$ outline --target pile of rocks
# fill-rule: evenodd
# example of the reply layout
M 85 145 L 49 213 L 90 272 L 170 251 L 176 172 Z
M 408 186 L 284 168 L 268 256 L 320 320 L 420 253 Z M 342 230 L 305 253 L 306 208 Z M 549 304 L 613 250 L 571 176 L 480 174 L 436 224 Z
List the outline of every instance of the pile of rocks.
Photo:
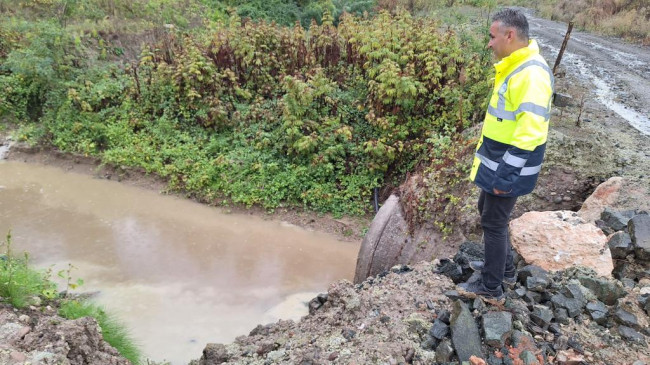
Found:
M 497 302 L 459 293 L 454 284 L 479 277 L 469 266 L 469 262 L 483 258 L 483 246 L 470 242 L 464 243 L 452 258 L 410 265 L 398 265 L 355 284 L 344 280 L 333 284 L 327 293 L 319 295 L 309 303 L 310 314 L 298 322 L 286 321 L 258 326 L 247 336 L 241 336 L 232 344 L 209 344 L 197 364 L 273 364 L 277 363 L 308 364 L 334 363 L 355 364 L 437 364 L 465 362 L 495 365 L 506 364 L 650 364 L 650 298 L 650 283 L 646 258 L 648 215 L 606 210 L 599 225 L 610 233 L 609 239 L 590 223 L 570 212 L 549 212 L 547 218 L 560 232 L 553 239 L 566 239 L 558 235 L 590 225 L 596 230 L 593 237 L 598 238 L 592 262 L 598 263 L 611 250 L 616 262 L 603 276 L 603 270 L 607 265 L 599 264 L 596 270 L 566 263 L 567 252 L 557 259 L 550 257 L 554 265 L 567 264 L 563 269 L 549 269 L 531 263 L 527 251 L 515 255 L 518 271 L 516 285 L 506 289 L 506 300 Z M 521 235 L 520 241 L 536 239 L 533 235 Z M 616 267 L 614 278 L 608 274 Z
M 311 314 L 296 322 L 290 320 L 258 326 L 247 336 L 238 337 L 233 344 L 209 344 L 204 350 L 202 358 L 194 363 L 202 365 L 221 364 L 320 364 L 329 363 L 352 364 L 397 364 L 401 363 L 426 364 L 436 363 L 438 359 L 448 361 L 454 356 L 454 349 L 448 340 L 444 346 L 436 342 L 436 351 L 432 349 L 433 343 L 427 335 L 443 313 L 447 313 L 447 323 L 452 316 L 452 300 L 443 294 L 456 286 L 446 277 L 437 273 L 432 264 L 423 262 L 412 266 L 399 265 L 357 284 L 344 280 L 332 284 L 327 293 L 320 295 L 309 303 Z
M 484 254 L 484 247 L 474 242 L 469 242 L 462 243 L 458 251 L 452 259 L 445 258 L 441 259 L 438 269 L 439 272 L 449 277 L 456 284 L 464 282 L 470 279 L 473 274 L 473 272 L 469 266 L 470 261 L 474 261 L 483 260 Z M 518 257 L 516 261 L 520 261 Z
M 650 333 L 648 326 L 648 295 L 641 295 L 638 286 L 633 290 L 627 290 L 620 281 L 597 276 L 593 270 L 578 267 L 555 273 L 551 273 L 537 266 L 527 265 L 519 270 L 515 288 L 506 292 L 507 297 L 504 303 L 487 302 L 479 297 L 467 299 L 454 290 L 447 292 L 447 296 L 456 300 L 455 309 L 458 314 L 451 318 L 468 318 L 469 310 L 473 311 L 474 322 L 468 319 L 462 320 L 461 328 L 451 330 L 451 339 L 460 360 L 469 360 L 469 354 L 458 350 L 462 348 L 478 348 L 481 344 L 486 347 L 481 351 L 472 351 L 473 355 L 487 359 L 488 364 L 513 364 L 515 359 L 521 359 L 524 364 L 565 363 L 570 359 L 590 363 L 594 361 L 608 363 L 613 360 L 607 354 L 611 346 L 618 344 L 627 349 L 645 350 L 645 356 L 650 356 L 647 350 Z M 594 345 L 594 338 L 599 338 L 607 350 L 603 351 Z M 583 330 L 575 331 L 576 326 L 583 326 Z M 457 337 L 453 332 L 461 332 Z M 631 358 L 626 357 L 624 363 Z
M 614 263 L 613 275 L 628 287 L 633 287 L 638 283 L 643 283 L 650 287 L 650 215 L 644 212 L 639 214 L 634 211 L 626 211 L 620 212 L 605 208 L 601 216 L 601 220 L 595 222 L 604 232 L 609 234 L 608 244 Z
M 630 363 L 642 357 L 647 363 L 650 355 L 647 347 L 650 342 L 650 242 L 650 214 L 637 211 L 616 211 L 608 208 L 604 210 L 597 224 L 609 236 L 607 243 L 614 262 L 613 276 L 599 276 L 593 269 L 576 266 L 557 271 L 549 271 L 539 266 L 526 264 L 524 258 L 514 255 L 519 267 L 516 286 L 511 289 L 506 288 L 506 299 L 504 304 L 486 302 L 479 297 L 467 298 L 455 290 L 444 293 L 455 301 L 455 314 L 447 325 L 453 326 L 453 317 L 462 318 L 462 328 L 452 329 L 444 337 L 432 327 L 430 344 L 443 344 L 443 353 L 448 351 L 444 341 L 451 343 L 461 361 L 470 360 L 470 354 L 459 349 L 477 349 L 483 344 L 483 351 L 472 350 L 475 362 L 480 364 L 479 358 L 486 359 L 488 364 L 511 364 L 518 358 L 525 364 L 598 362 L 611 363 Z M 441 260 L 437 269 L 456 283 L 475 280 L 481 275 L 469 269 L 469 261 L 482 259 L 483 253 L 480 245 L 467 241 L 453 258 Z M 622 355 L 625 351 L 636 352 L 633 357 Z M 474 323 L 468 318 L 468 313 L 473 313 Z M 454 337 L 454 332 L 463 334 Z
M 591 269 L 573 268 L 553 273 L 531 264 L 520 267 L 514 289 L 508 289 L 505 301 L 497 302 L 459 295 L 450 279 L 439 273 L 438 269 L 455 262 L 446 260 L 442 263 L 425 263 L 409 266 L 400 265 L 356 285 L 346 281 L 333 284 L 327 294 L 320 295 L 311 302 L 311 314 L 298 322 L 286 321 L 258 326 L 247 336 L 240 336 L 232 345 L 211 344 L 206 347 L 202 358 L 193 364 L 274 364 L 278 363 L 309 364 L 337 363 L 356 364 L 442 364 L 469 361 L 475 364 L 579 364 L 596 363 L 641 365 L 650 363 L 648 317 L 643 308 L 647 302 L 647 295 L 641 295 L 639 286 L 627 290 L 617 279 L 600 277 Z M 466 243 L 456 258 L 461 261 L 480 251 L 478 244 Z

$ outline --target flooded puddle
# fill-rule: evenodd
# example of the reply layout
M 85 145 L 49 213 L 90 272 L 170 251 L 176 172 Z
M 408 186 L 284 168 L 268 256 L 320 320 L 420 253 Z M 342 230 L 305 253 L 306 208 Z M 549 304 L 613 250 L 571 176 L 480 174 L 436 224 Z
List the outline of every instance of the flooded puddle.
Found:
M 308 313 L 304 303 L 320 292 L 325 292 L 330 283 L 340 279 L 352 279 L 359 245 L 355 243 L 341 242 L 326 234 L 311 232 L 294 226 L 247 215 L 225 214 L 216 209 L 189 201 L 83 175 L 67 173 L 54 168 L 0 160 L 0 232 L 3 236 L 11 229 L 14 251 L 29 251 L 33 264 L 40 268 L 54 267 L 54 273 L 72 263 L 76 268 L 71 277 L 84 279 L 83 291 L 99 291 L 96 301 L 118 316 L 128 326 L 148 357 L 156 361 L 168 360 L 173 364 L 184 364 L 201 356 L 201 351 L 208 342 L 230 343 L 238 335 L 246 334 L 258 324 L 291 318 L 296 319 Z

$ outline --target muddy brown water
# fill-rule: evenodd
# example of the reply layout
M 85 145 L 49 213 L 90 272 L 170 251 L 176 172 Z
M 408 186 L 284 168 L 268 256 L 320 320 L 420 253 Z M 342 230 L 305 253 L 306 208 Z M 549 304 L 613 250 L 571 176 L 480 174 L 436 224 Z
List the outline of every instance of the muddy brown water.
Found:
M 249 215 L 229 214 L 194 202 L 83 175 L 65 172 L 56 168 L 10 161 L 0 161 L 0 230 L 3 236 L 11 229 L 13 251 L 28 251 L 34 265 L 40 268 L 53 267 L 54 272 L 66 268 L 69 262 L 77 268 L 71 272 L 72 279 L 83 278 L 85 282 L 80 291 L 99 291 L 94 300 L 115 314 L 127 325 L 147 356 L 156 361 L 168 360 L 175 365 L 200 357 L 202 350 L 208 342 L 230 343 L 238 335 L 246 334 L 257 325 L 284 319 L 297 319 L 307 313 L 305 303 L 319 292 L 325 292 L 329 284 L 340 279 L 352 279 L 359 244 L 339 241 L 324 233 L 310 232 L 298 227 Z

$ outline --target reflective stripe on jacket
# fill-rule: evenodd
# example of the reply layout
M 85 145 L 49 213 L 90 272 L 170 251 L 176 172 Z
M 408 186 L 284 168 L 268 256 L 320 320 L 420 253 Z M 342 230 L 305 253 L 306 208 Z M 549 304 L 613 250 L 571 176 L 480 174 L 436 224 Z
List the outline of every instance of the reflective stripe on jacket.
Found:
M 495 82 L 469 178 L 486 192 L 492 193 L 493 188 L 508 192 L 505 197 L 519 196 L 530 193 L 535 186 L 541 167 L 546 145 L 554 80 L 550 69 L 540 54 L 537 43 L 532 39 L 528 46 L 514 52 L 495 65 L 496 73 Z

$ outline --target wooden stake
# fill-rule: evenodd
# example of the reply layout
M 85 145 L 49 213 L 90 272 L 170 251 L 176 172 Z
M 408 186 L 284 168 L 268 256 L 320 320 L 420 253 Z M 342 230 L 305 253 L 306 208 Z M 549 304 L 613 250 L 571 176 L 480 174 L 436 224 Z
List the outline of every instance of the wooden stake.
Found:
M 570 36 L 574 23 L 570 22 L 566 33 L 562 45 L 555 63 L 553 69 L 553 75 L 555 75 L 558 67 L 560 63 L 564 52 L 568 43 Z

